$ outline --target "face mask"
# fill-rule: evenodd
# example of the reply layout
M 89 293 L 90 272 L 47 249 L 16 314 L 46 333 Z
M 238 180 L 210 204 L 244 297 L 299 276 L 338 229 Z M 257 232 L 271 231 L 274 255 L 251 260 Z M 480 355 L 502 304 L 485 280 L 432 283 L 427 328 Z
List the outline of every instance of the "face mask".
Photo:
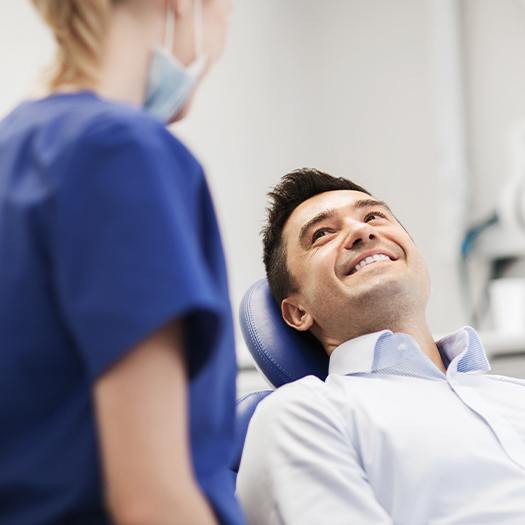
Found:
M 185 67 L 174 57 L 170 51 L 173 47 L 174 20 L 175 16 L 170 6 L 168 10 L 165 47 L 154 50 L 149 69 L 147 90 L 144 105 L 144 110 L 167 123 L 181 111 L 189 99 L 196 84 L 206 65 L 206 57 L 202 51 L 202 7 L 201 0 L 194 0 L 195 49 L 197 58 L 189 66 Z

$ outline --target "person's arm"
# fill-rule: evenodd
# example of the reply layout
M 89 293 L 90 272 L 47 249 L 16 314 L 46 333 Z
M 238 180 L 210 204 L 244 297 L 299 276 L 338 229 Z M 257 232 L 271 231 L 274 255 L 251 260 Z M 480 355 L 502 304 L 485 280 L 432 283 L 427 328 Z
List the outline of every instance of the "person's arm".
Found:
M 311 389 L 304 381 L 316 381 L 311 377 L 299 383 L 288 385 L 267 397 L 256 410 L 249 427 L 237 481 L 237 492 L 250 525 L 284 524 L 289 525 L 342 525 L 367 523 L 376 525 L 393 524 L 392 520 L 377 501 L 342 421 L 342 417 L 323 396 Z
M 216 524 L 215 519 L 194 478 L 191 465 L 188 434 L 187 387 L 181 321 L 164 327 L 140 343 L 100 377 L 93 387 L 105 482 L 105 493 L 110 512 L 118 525 L 195 525 Z

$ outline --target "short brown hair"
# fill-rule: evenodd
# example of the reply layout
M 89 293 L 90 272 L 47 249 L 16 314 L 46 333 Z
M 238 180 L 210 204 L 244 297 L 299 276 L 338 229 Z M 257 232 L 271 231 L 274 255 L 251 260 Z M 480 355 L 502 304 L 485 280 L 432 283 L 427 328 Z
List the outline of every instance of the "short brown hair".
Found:
M 349 190 L 358 191 L 371 195 L 367 190 L 351 181 L 341 177 L 335 177 L 313 168 L 301 168 L 284 175 L 279 182 L 268 195 L 271 203 L 267 209 L 267 221 L 262 231 L 264 248 L 263 257 L 267 277 L 274 300 L 280 305 L 282 300 L 295 290 L 295 285 L 287 267 L 286 258 L 286 250 L 283 242 L 282 235 L 285 224 L 292 213 L 301 203 L 318 194 L 336 190 Z

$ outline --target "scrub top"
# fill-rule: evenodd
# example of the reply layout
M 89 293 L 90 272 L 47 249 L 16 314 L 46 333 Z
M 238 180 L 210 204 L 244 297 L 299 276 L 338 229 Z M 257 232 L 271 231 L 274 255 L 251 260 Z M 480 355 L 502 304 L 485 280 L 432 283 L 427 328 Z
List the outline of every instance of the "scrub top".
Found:
M 243 521 L 234 496 L 233 478 L 228 468 L 233 440 L 236 370 L 231 312 L 224 260 L 215 214 L 202 168 L 188 150 L 162 124 L 139 109 L 103 100 L 88 91 L 74 94 L 59 94 L 20 105 L 0 123 L 0 524 L 38 524 L 99 525 L 111 523 L 103 502 L 103 487 L 91 388 L 98 378 L 136 344 L 170 320 L 184 317 L 186 358 L 189 370 L 189 413 L 193 463 L 197 480 L 222 524 L 237 524 Z

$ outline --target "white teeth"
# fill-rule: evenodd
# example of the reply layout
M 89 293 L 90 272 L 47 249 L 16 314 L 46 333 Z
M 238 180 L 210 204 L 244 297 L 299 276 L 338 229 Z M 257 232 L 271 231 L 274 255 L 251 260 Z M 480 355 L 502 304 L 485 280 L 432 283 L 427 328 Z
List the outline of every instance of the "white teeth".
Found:
M 381 254 L 374 254 L 376 255 L 369 256 L 364 259 L 357 264 L 354 268 L 354 272 L 358 271 L 359 270 L 365 266 L 380 261 L 390 260 L 390 259 L 387 255 Z

